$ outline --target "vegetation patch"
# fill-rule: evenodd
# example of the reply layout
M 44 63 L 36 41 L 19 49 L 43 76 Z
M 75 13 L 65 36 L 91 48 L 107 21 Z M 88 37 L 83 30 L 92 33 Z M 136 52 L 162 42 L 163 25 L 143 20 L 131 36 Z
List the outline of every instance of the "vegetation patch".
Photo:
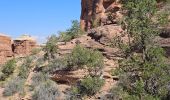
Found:
M 68 67 L 72 68 L 70 69 L 74 69 L 83 68 L 85 66 L 89 68 L 90 69 L 95 69 L 99 68 L 99 69 L 103 67 L 104 63 L 103 58 L 103 56 L 100 52 L 88 49 L 83 47 L 79 45 L 77 45 L 73 50 L 71 54 L 72 55 L 69 55 L 67 59 L 68 59 Z
M 91 96 L 97 93 L 98 91 L 99 93 L 99 91 L 104 84 L 104 80 L 99 78 L 100 77 L 91 77 L 89 76 L 87 77 L 80 82 L 80 84 L 75 87 L 72 88 L 72 96 L 73 94 L 72 98 L 74 98 L 80 96 L 80 97 L 87 96 Z
M 48 39 L 44 48 L 43 49 L 44 53 L 45 51 L 44 58 L 46 60 L 50 60 L 55 59 L 56 55 L 56 54 L 58 50 L 57 44 L 58 40 L 56 36 L 57 35 L 51 35 Z
M 56 100 L 57 98 L 60 94 L 60 93 L 57 88 L 55 83 L 54 83 L 51 81 L 48 81 L 44 82 L 38 85 L 40 86 L 36 87 L 34 93 L 32 97 L 33 100 Z
M 80 35 L 84 34 L 84 32 L 82 29 L 81 31 L 80 24 L 77 20 L 73 20 L 72 23 L 72 24 L 71 28 L 67 29 L 65 32 L 61 32 L 59 33 L 60 35 L 58 39 L 60 40 L 58 41 L 67 42 L 75 38 L 80 36 Z
M 17 77 L 11 80 L 7 83 L 3 92 L 3 95 L 6 96 L 11 96 L 15 94 L 16 93 L 23 91 L 25 81 L 26 80 L 19 77 Z
M 5 81 L 6 77 L 7 78 L 12 74 L 13 74 L 14 71 L 16 66 L 16 60 L 15 59 L 11 59 L 13 60 L 9 60 L 3 67 L 2 65 L 2 70 L 0 76 L 0 81 Z
M 19 68 L 19 71 L 18 76 L 24 79 L 28 79 L 27 78 L 30 72 L 32 62 L 33 58 L 30 56 L 31 57 L 27 57 L 24 62 Z
M 129 42 L 126 44 L 122 43 L 121 40 L 117 43 L 124 56 L 122 58 L 124 59 L 119 60 L 119 68 L 117 69 L 119 73 L 115 73 L 120 75 L 119 76 L 119 81 L 115 90 L 117 91 L 112 91 L 113 94 L 119 98 L 123 99 L 124 100 L 168 100 L 170 90 L 168 89 L 170 80 L 169 75 L 170 77 L 170 70 L 169 65 L 165 62 L 167 58 L 165 57 L 165 53 L 163 49 L 155 43 L 154 39 L 158 36 L 159 36 L 160 30 L 158 27 L 162 27 L 163 24 L 167 24 L 167 15 L 169 14 L 162 14 L 162 16 L 156 16 L 161 12 L 157 8 L 157 1 L 155 0 L 122 0 L 123 8 L 124 9 L 125 9 L 127 14 L 124 18 L 123 24 L 122 24 L 126 29 L 126 33 L 128 34 L 128 38 Z

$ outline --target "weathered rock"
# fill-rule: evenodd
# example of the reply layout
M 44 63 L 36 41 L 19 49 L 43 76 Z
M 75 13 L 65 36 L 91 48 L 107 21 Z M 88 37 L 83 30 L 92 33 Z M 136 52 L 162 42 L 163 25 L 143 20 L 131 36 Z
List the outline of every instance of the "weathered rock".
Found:
M 36 47 L 36 43 L 35 39 L 34 39 L 31 37 L 27 35 L 24 35 L 19 38 L 14 40 L 13 46 L 14 52 L 14 54 L 18 56 L 18 55 L 21 56 L 29 55 L 31 53 L 32 49 Z
M 8 57 L 12 57 L 13 56 L 11 44 L 11 38 L 2 34 L 0 34 L 0 64 L 4 63 Z
M 95 41 L 97 41 L 102 44 L 107 45 L 109 45 L 113 39 L 114 37 L 119 36 L 120 36 L 123 31 L 121 27 L 122 26 L 114 25 L 107 25 L 99 27 L 89 30 L 88 33 L 88 35 L 93 38 L 91 39 L 95 39 Z
M 95 27 L 94 25 L 98 24 L 98 26 L 108 24 L 114 23 L 116 18 L 120 18 L 121 16 L 120 12 L 119 14 L 119 8 L 120 10 L 121 6 L 118 2 L 120 1 L 118 0 L 82 0 L 81 3 L 82 8 L 81 11 L 81 22 L 80 20 L 81 27 L 83 30 L 87 30 L 93 28 L 91 27 Z

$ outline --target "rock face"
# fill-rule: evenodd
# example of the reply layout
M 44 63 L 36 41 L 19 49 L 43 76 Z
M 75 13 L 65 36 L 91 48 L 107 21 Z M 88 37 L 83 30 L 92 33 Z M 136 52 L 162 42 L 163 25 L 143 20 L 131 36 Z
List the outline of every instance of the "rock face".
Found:
M 4 62 L 5 62 L 8 57 L 12 57 L 13 56 L 11 44 L 11 38 L 2 34 L 0 34 L 0 64 Z
M 118 0 L 81 0 L 81 7 L 82 5 L 81 14 L 81 22 L 80 20 L 81 27 L 83 30 L 87 30 L 97 26 L 111 24 L 115 23 L 115 19 L 121 17 L 121 15 L 119 11 L 121 7 L 121 4 L 117 3 L 120 1 Z
M 36 43 L 35 39 L 34 39 L 31 37 L 27 35 L 24 35 L 19 38 L 15 40 L 14 39 L 13 48 L 14 54 L 17 55 L 21 56 L 28 55 L 30 54 L 32 49 L 36 47 Z
M 12 39 L 9 37 L 5 35 L 1 34 L 0 35 L 0 64 L 3 64 L 6 60 L 7 62 L 7 59 L 12 57 L 15 56 L 25 56 L 30 54 L 33 48 L 37 47 L 36 42 L 36 40 L 29 36 L 25 35 L 21 36 L 21 37 L 16 39 L 15 41 L 14 39 L 12 44 Z
M 116 25 L 104 25 L 106 26 L 102 26 L 92 29 L 91 28 L 88 32 L 88 35 L 92 37 L 94 39 L 100 43 L 104 45 L 109 45 L 111 41 L 112 41 L 114 37 L 121 35 L 121 34 L 123 31 L 121 27 L 122 26 Z

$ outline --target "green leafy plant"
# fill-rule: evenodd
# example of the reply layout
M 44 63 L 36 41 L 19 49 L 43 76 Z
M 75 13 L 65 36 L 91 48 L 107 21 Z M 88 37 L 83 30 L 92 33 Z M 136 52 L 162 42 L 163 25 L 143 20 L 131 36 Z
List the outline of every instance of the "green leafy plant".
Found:
M 80 35 L 84 34 L 84 31 L 81 30 L 79 22 L 77 20 L 73 20 L 72 23 L 72 24 L 71 28 L 67 29 L 66 32 L 59 32 L 60 36 L 59 37 L 59 41 L 61 41 L 66 42 L 71 40 L 75 38 L 80 36 Z
M 57 53 L 58 49 L 58 48 L 57 44 L 58 40 L 56 36 L 57 35 L 51 35 L 48 39 L 44 48 L 43 49 L 44 53 L 45 51 L 44 58 L 46 60 L 50 60 L 55 58 L 55 54 Z
M 14 72 L 16 65 L 16 60 L 14 59 L 7 61 L 5 65 L 1 67 L 4 67 L 2 69 L 2 73 L 0 79 L 2 81 L 3 81 L 7 78 Z
M 77 96 L 80 95 L 82 97 L 86 95 L 89 96 L 91 96 L 97 93 L 98 91 L 99 93 L 99 91 L 104 84 L 104 80 L 99 78 L 100 77 L 91 77 L 89 76 L 87 77 L 81 81 L 79 85 L 77 87 L 73 87 L 72 92 L 73 96 Z
M 73 50 L 71 54 L 72 55 L 69 55 L 67 59 L 69 60 L 67 60 L 68 64 L 68 67 L 72 69 L 84 68 L 86 66 L 89 70 L 96 71 L 99 69 L 102 69 L 103 65 L 104 65 L 103 56 L 100 52 L 88 49 L 83 47 L 79 45 L 77 45 Z
M 28 76 L 30 72 L 32 61 L 33 59 L 31 57 L 30 55 L 30 57 L 26 57 L 26 59 L 25 59 L 23 64 L 19 67 L 19 71 L 18 76 L 22 78 L 27 79 Z

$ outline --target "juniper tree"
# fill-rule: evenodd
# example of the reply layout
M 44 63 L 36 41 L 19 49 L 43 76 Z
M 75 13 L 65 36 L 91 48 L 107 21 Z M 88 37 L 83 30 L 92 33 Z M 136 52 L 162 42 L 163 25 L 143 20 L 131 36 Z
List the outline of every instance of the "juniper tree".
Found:
M 54 59 L 55 58 L 55 54 L 56 54 L 58 49 L 57 44 L 58 41 L 56 35 L 53 35 L 49 37 L 45 46 L 43 49 L 43 50 L 45 53 L 44 58 L 48 60 Z
M 168 93 L 168 87 L 170 80 L 169 76 L 170 74 L 170 70 L 169 66 L 165 63 L 165 53 L 163 49 L 158 45 L 154 41 L 156 36 L 158 36 L 160 31 L 159 28 L 162 24 L 166 22 L 167 15 L 165 16 L 158 16 L 160 12 L 156 5 L 157 5 L 157 1 L 155 0 L 122 0 L 123 5 L 123 9 L 125 12 L 125 16 L 123 24 L 126 30 L 125 30 L 128 35 L 129 42 L 126 44 L 122 44 L 119 46 L 124 52 L 125 50 L 124 55 L 126 55 L 123 59 L 119 61 L 120 66 L 119 68 L 120 72 L 121 72 L 119 76 L 120 78 L 118 86 L 120 86 L 122 93 L 120 96 L 124 99 L 146 100 L 150 98 L 155 99 L 160 99 L 165 98 Z M 122 48 L 125 47 L 127 48 Z

